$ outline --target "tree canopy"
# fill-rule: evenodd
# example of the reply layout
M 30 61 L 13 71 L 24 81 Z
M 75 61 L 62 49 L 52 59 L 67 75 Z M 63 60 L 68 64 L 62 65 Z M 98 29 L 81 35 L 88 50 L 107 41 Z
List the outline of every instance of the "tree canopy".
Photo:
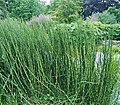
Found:
M 6 13 L 7 10 L 7 12 L 9 17 L 15 18 L 19 19 L 28 20 L 34 16 L 38 15 L 42 13 L 44 13 L 46 7 L 44 6 L 45 4 L 38 0 L 0 0 L 0 15 L 1 17 L 5 17 Z
M 83 0 L 83 13 L 84 17 L 86 17 L 92 15 L 92 13 L 101 12 L 102 12 L 112 6 L 116 6 L 114 7 L 120 8 L 120 0 Z
M 70 23 L 74 21 L 78 18 L 79 14 L 77 14 L 81 11 L 80 4 L 80 0 L 52 0 L 50 5 L 48 13 L 49 13 L 54 16 L 57 17 L 55 18 L 61 22 L 63 22 Z

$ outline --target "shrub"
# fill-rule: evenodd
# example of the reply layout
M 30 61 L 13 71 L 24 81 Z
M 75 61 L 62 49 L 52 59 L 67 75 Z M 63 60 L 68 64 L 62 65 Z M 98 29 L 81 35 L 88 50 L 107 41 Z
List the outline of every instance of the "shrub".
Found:
M 105 12 L 93 14 L 98 18 L 98 20 L 104 24 L 113 24 L 117 23 L 116 16 L 113 14 L 111 14 L 107 11 L 103 11 Z
M 111 14 L 114 14 L 115 17 L 116 15 L 116 19 L 119 24 L 120 20 L 120 8 L 118 9 L 115 7 L 109 7 L 107 11 Z
M 120 38 L 120 25 L 118 24 L 111 24 L 113 25 L 107 24 L 95 23 L 94 25 L 100 30 L 101 34 L 103 37 L 103 38 L 109 36 L 109 35 L 113 38 L 111 39 L 119 40 Z
M 101 39 L 102 37 L 102 39 L 106 38 L 109 39 L 109 37 L 110 37 L 115 40 L 119 40 L 120 38 L 120 25 L 118 24 L 111 24 L 113 25 L 109 24 L 102 24 L 101 22 L 95 21 L 92 20 L 88 18 L 86 21 L 82 22 L 84 26 L 84 32 L 88 33 L 88 35 L 93 33 L 92 32 L 97 36 L 97 38 Z M 78 30 L 77 24 L 79 23 L 80 25 L 82 20 L 81 21 L 77 23 L 78 22 L 75 23 L 67 24 L 63 24 L 59 25 L 62 27 L 66 26 L 69 31 L 69 32 L 74 34 L 74 31 L 77 30 Z

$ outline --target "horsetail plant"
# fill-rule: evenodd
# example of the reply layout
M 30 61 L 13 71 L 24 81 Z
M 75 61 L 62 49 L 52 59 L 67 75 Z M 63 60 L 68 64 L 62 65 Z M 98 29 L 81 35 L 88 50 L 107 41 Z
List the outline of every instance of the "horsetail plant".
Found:
M 110 101 L 110 97 L 114 86 L 117 81 L 117 73 L 118 67 L 117 69 L 116 63 L 113 62 L 111 54 L 112 50 L 111 48 L 112 44 L 110 41 L 108 50 L 105 46 L 102 53 L 106 56 L 105 57 L 101 68 L 95 66 L 96 52 L 97 54 L 99 44 L 98 41 L 102 41 L 97 34 L 96 30 L 93 24 L 86 24 L 82 21 L 76 24 L 76 29 L 71 32 L 67 25 L 61 25 L 57 23 L 50 21 L 38 23 L 34 23 L 31 25 L 27 24 L 24 22 L 19 22 L 15 20 L 9 19 L 7 20 L 0 21 L 0 90 L 1 104 L 4 99 L 7 105 L 8 101 L 7 96 L 11 97 L 18 104 L 25 104 L 25 103 L 34 105 L 35 104 L 44 104 L 49 103 L 58 104 L 67 104 L 72 105 L 76 104 L 83 105 L 109 105 Z

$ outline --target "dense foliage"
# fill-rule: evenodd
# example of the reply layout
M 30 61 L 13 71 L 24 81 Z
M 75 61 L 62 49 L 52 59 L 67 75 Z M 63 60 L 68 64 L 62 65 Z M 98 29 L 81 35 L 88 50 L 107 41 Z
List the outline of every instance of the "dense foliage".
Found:
M 112 44 L 110 40 L 108 45 L 103 45 L 103 52 L 105 56 L 104 61 L 101 66 L 95 66 L 96 59 L 95 56 L 97 52 L 99 43 L 101 40 L 99 31 L 97 28 L 93 28 L 95 25 L 90 22 L 85 22 L 81 21 L 75 25 L 76 29 L 71 31 L 72 26 L 69 27 L 64 24 L 57 24 L 54 22 L 46 22 L 29 25 L 23 22 L 14 21 L 10 19 L 8 20 L 0 21 L 0 43 L 1 41 L 0 48 L 0 97 L 1 97 L 0 101 L 4 104 L 8 104 L 10 105 L 9 100 L 15 100 L 12 102 L 24 105 L 25 104 L 51 104 L 49 103 L 58 104 L 80 104 L 85 105 L 83 104 L 94 105 L 110 105 L 110 99 L 112 92 L 114 86 L 117 81 L 118 63 L 112 59 Z M 109 39 L 111 38 L 108 34 Z
M 101 30 L 102 34 L 100 35 L 103 35 L 103 38 L 110 35 L 114 38 L 111 39 L 120 40 L 120 24 L 103 24 L 99 23 L 94 25 L 96 26 Z
M 104 24 L 116 24 L 117 22 L 117 18 L 116 20 L 117 17 L 113 14 L 107 11 L 105 11 L 101 13 L 96 13 L 91 16 L 95 16 L 98 20 L 99 21 Z
M 63 23 L 63 22 L 68 23 L 74 22 L 78 19 L 79 15 L 79 14 L 81 11 L 80 4 L 82 3 L 78 0 L 54 0 L 50 3 L 52 4 L 50 5 L 48 13 L 56 18 L 54 19 L 57 20 Z
M 1 0 L 0 2 L 3 2 L 1 3 L 0 4 L 1 5 L 2 5 L 1 9 L 2 8 L 0 11 L 3 13 L 1 13 L 3 16 L 4 18 L 6 14 L 4 13 L 7 11 L 9 17 L 15 18 L 18 19 L 28 20 L 34 16 L 38 15 L 42 13 L 46 13 L 45 12 L 46 7 L 45 7 L 44 3 L 38 0 Z
M 114 23 L 115 17 L 118 23 L 120 20 L 119 16 L 120 14 L 119 9 L 116 9 L 120 7 L 119 5 L 119 1 L 111 0 L 51 0 L 51 4 L 47 6 L 46 6 L 44 2 L 37 0 L 0 0 L 0 18 L 2 19 L 6 17 L 6 15 L 12 18 L 16 18 L 19 19 L 28 20 L 32 18 L 33 16 L 37 16 L 40 14 L 46 14 L 46 13 L 52 16 L 53 19 L 58 21 L 62 23 L 65 22 L 65 23 L 69 23 L 77 21 L 79 17 L 83 16 L 85 18 L 95 13 L 99 12 L 101 12 L 97 14 L 100 15 L 97 17 L 103 18 L 99 20 L 106 21 L 106 16 L 110 16 L 109 22 L 105 22 L 108 23 Z M 102 11 L 106 10 L 107 10 L 107 14 Z M 109 8 L 110 6 L 115 6 L 110 8 Z M 102 15 L 101 11 L 102 12 L 104 13 Z
M 85 18 L 93 14 L 94 13 L 99 12 L 103 12 L 103 11 L 108 9 L 109 7 L 114 6 L 118 8 L 120 8 L 120 2 L 119 4 L 120 0 L 83 0 L 83 14 Z
M 2 19 L 6 17 L 7 13 L 6 2 L 4 0 L 0 0 L 0 19 Z
M 88 19 L 87 20 L 83 22 L 84 27 L 84 31 L 87 33 L 88 33 L 92 34 L 90 30 L 94 29 L 93 30 L 93 31 L 95 34 L 96 35 L 97 33 L 97 38 L 100 39 L 108 38 L 107 39 L 110 37 L 112 40 L 120 40 L 120 24 L 103 24 L 100 22 L 92 21 Z M 61 24 L 61 28 L 62 26 L 66 26 L 66 29 L 68 29 L 70 33 L 74 33 L 75 30 L 78 30 L 77 23 L 78 25 L 77 21 L 76 23 L 66 24 Z
M 120 8 L 118 9 L 115 7 L 111 7 L 107 10 L 110 14 L 114 14 L 116 17 L 117 22 L 120 23 Z
M 117 56 L 119 57 L 120 50 L 119 46 L 113 45 L 112 39 L 120 40 L 120 9 L 116 8 L 119 7 L 118 2 L 113 0 L 51 0 L 51 4 L 47 6 L 42 2 L 38 0 L 0 0 L 0 105 L 52 105 L 78 105 L 117 105 L 117 96 L 120 91 L 120 87 L 114 88 L 117 83 L 119 74 L 120 64 L 118 61 L 119 58 L 115 59 L 114 54 L 118 54 Z M 87 20 L 84 20 L 80 17 L 82 13 Z M 113 4 L 117 6 L 108 8 L 108 7 L 113 5 Z M 93 15 L 90 17 L 86 18 L 88 15 Z M 41 14 L 43 13 L 47 13 L 47 15 Z M 83 5 L 80 3 L 83 2 Z

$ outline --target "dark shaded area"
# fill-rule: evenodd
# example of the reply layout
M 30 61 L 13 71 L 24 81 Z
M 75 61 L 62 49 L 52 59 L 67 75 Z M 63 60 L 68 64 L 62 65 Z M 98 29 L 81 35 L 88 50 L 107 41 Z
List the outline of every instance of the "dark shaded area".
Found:
M 94 13 L 99 12 L 103 12 L 103 11 L 108 9 L 109 7 L 114 6 L 117 8 L 120 8 L 120 0 L 86 0 L 84 1 L 82 7 L 83 5 L 83 13 L 82 14 L 84 18 L 85 18 L 93 14 Z

